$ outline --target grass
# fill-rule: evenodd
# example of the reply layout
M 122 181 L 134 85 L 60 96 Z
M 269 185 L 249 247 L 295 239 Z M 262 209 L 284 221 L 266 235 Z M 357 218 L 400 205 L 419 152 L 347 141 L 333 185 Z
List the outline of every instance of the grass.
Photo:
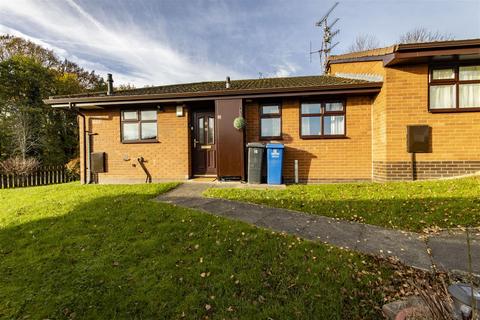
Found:
M 349 220 L 358 221 L 390 228 L 414 231 L 421 231 L 426 228 L 468 226 L 480 226 L 480 177 L 462 179 L 437 181 L 413 182 L 400 182 L 380 184 L 374 183 L 333 184 L 313 185 L 293 185 L 280 190 L 218 189 L 210 189 L 205 192 L 207 196 L 248 202 L 296 210 L 314 214 Z
M 159 184 L 119 186 L 84 186 L 71 184 L 0 191 L 0 318 L 13 319 L 202 319 L 290 319 L 294 318 L 351 319 L 381 319 L 379 309 L 386 295 L 384 287 L 401 286 L 391 265 L 383 261 L 269 231 L 191 210 L 151 201 L 153 197 L 172 188 L 176 184 Z

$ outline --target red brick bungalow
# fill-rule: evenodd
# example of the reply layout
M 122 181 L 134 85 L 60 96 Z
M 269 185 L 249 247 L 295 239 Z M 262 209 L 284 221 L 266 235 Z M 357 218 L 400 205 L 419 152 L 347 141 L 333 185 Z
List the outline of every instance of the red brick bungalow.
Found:
M 472 173 L 480 170 L 480 39 L 396 45 L 390 47 L 330 57 L 328 75 L 189 83 L 128 90 L 51 97 L 45 102 L 55 108 L 69 108 L 78 112 L 80 128 L 80 151 L 83 182 L 97 181 L 101 183 L 143 182 L 149 174 L 153 181 L 190 179 L 199 176 L 244 179 L 246 173 L 245 144 L 256 141 L 277 141 L 285 144 L 284 182 L 294 181 L 294 162 L 298 159 L 298 177 L 301 182 L 370 180 L 378 181 L 437 178 Z M 424 126 L 409 135 L 428 148 L 415 154 L 412 168 L 412 150 L 407 150 L 407 126 Z M 100 153 L 105 155 L 104 172 L 93 172 L 97 163 L 91 159 Z M 246 119 L 246 128 L 238 130 L 232 124 L 239 115 Z

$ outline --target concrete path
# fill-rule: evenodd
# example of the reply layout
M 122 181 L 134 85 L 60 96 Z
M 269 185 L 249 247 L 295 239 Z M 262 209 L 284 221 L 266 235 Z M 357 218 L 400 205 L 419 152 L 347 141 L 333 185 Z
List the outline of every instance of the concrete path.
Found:
M 320 241 L 337 246 L 368 254 L 388 256 L 395 256 L 408 265 L 421 269 L 430 270 L 433 262 L 439 269 L 468 272 L 466 237 L 464 233 L 434 235 L 428 236 L 415 233 L 388 229 L 361 223 L 344 221 L 322 216 L 312 215 L 294 211 L 220 199 L 204 198 L 201 193 L 210 187 L 232 187 L 228 185 L 195 183 L 185 183 L 168 193 L 159 196 L 157 200 L 184 207 L 200 210 L 211 214 L 245 222 L 264 228 L 292 234 L 306 239 Z M 480 274 L 480 235 L 473 235 L 472 246 L 473 270 L 476 274 Z

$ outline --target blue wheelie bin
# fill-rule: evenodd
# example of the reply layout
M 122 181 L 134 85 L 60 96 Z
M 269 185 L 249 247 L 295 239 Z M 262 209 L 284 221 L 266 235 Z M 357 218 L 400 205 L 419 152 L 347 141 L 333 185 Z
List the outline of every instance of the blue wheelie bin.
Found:
M 283 157 L 284 145 L 277 143 L 270 143 L 266 145 L 267 153 L 267 183 L 270 184 L 278 185 L 282 183 L 282 177 Z

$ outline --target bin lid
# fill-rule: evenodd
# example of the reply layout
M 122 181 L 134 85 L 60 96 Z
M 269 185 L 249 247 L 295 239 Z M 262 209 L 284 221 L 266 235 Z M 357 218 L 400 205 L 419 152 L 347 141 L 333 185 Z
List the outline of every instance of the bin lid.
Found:
M 248 149 L 249 148 L 265 148 L 265 145 L 263 143 L 257 142 L 251 142 L 246 145 Z
M 283 149 L 284 147 L 284 145 L 280 143 L 268 143 L 266 146 L 266 148 L 271 149 L 275 148 L 276 149 Z

